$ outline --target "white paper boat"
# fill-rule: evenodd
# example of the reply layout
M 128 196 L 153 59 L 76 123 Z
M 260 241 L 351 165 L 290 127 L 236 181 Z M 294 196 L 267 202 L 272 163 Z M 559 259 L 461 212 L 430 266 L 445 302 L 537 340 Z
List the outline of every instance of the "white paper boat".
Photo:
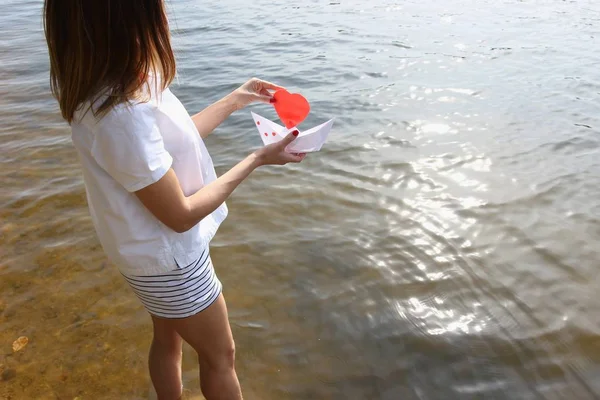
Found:
M 251 112 L 256 126 L 263 141 L 264 145 L 266 145 L 280 141 L 290 132 L 294 130 L 298 130 L 299 134 L 295 140 L 285 149 L 289 152 L 300 153 L 319 152 L 326 141 L 333 125 L 333 119 L 305 131 L 301 131 L 294 127 L 288 129 L 253 112 Z

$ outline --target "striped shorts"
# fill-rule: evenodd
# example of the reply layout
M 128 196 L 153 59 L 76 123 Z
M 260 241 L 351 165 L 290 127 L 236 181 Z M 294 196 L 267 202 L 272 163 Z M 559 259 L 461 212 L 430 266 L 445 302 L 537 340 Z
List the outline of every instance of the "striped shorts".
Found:
M 125 276 L 126 280 L 149 313 L 159 317 L 172 319 L 177 318 L 185 318 L 197 314 L 211 305 L 219 296 L 222 290 L 222 285 L 215 273 L 208 249 L 207 249 L 198 260 L 185 267 L 179 267 L 174 271 L 170 271 L 163 274 L 150 276 Z

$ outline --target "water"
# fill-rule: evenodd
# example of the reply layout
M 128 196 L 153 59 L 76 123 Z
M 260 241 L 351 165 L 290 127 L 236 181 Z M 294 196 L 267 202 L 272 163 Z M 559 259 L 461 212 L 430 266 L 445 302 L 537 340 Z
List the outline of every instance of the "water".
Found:
M 600 308 L 598 300 L 600 255 L 599 63 L 600 7 L 594 1 L 471 1 L 467 0 L 302 2 L 223 0 L 169 2 L 179 66 L 179 81 L 171 88 L 194 113 L 255 75 L 303 93 L 313 105 L 306 127 L 336 116 L 336 125 L 323 151 L 309 156 L 301 165 L 259 169 L 229 200 L 231 213 L 214 242 L 213 259 L 225 289 L 238 350 L 238 372 L 248 399 L 591 399 L 600 395 Z M 81 176 L 66 126 L 59 118 L 48 88 L 47 57 L 40 18 L 41 0 L 4 0 L 0 5 L 0 205 L 0 365 L 0 399 L 147 399 L 146 356 L 151 334 L 147 314 L 100 250 L 87 213 Z M 261 144 L 247 109 L 232 116 L 206 141 L 220 174 Z M 193 351 L 185 347 L 184 378 L 189 397 L 199 394 Z M 20 335 L 30 338 L 27 347 L 14 355 L 10 346 Z M 257 105 L 251 110 L 276 118 L 269 106 Z

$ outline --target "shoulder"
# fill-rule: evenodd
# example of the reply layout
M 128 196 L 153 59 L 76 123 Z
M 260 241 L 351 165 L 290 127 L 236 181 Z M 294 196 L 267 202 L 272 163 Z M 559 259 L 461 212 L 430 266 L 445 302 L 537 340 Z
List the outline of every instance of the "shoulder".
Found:
M 139 125 L 154 124 L 156 116 L 156 107 L 154 104 L 147 102 L 129 102 L 127 103 L 122 103 L 115 106 L 104 115 L 101 116 L 94 121 L 97 128 L 101 130 L 106 128 L 125 127 L 134 127 Z
M 83 105 L 77 110 L 74 121 L 75 123 L 86 127 L 89 131 L 95 135 L 110 134 L 116 132 L 123 134 L 135 134 L 153 129 L 156 124 L 156 117 L 157 109 L 156 105 L 151 102 L 130 102 L 119 104 L 113 107 L 105 113 L 101 115 L 98 114 L 95 107 L 88 104 Z
M 101 130 L 106 128 L 110 128 L 114 125 L 124 126 L 132 126 L 137 124 L 154 123 L 158 109 L 158 103 L 160 98 L 162 98 L 162 94 L 158 95 L 156 91 L 152 90 L 154 81 L 150 80 L 140 91 L 137 98 L 133 98 L 115 105 L 105 112 L 100 112 L 100 108 L 110 96 L 109 91 L 102 91 L 80 105 L 76 111 L 73 119 L 78 123 L 86 125 L 92 130 Z

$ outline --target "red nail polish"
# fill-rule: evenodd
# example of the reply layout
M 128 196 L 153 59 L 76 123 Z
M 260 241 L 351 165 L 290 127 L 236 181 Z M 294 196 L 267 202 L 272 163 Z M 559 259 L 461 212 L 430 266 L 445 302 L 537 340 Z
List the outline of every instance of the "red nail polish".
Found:
M 275 98 L 270 98 L 269 102 L 272 104 L 275 103 Z
M 298 136 L 299 132 L 299 130 L 298 132 L 297 130 L 293 132 L 294 137 L 295 136 Z

